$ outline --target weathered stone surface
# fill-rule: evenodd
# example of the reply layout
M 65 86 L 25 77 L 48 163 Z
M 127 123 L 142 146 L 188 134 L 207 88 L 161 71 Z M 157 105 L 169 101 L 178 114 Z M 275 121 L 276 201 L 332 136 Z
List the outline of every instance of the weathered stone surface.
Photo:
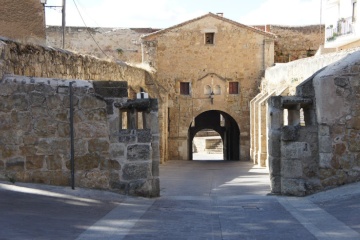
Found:
M 96 154 L 87 154 L 83 156 L 75 156 L 74 161 L 74 166 L 77 171 L 80 170 L 90 170 L 98 168 L 102 159 L 101 156 L 100 156 Z M 71 169 L 70 160 L 66 161 L 66 168 L 70 170 Z
M 107 171 L 102 171 L 95 169 L 97 170 L 93 170 L 85 172 L 81 175 L 79 183 L 81 187 L 91 188 L 104 189 L 108 189 L 109 187 L 109 172 Z M 93 180 L 97 179 L 96 180 L 96 181 Z
M 39 92 L 32 92 L 30 95 L 31 106 L 39 106 L 37 107 L 43 106 L 43 103 L 44 105 L 46 99 L 45 95 Z
M 90 139 L 88 143 L 88 149 L 90 153 L 97 152 L 109 152 L 109 143 L 107 139 Z
M 0 153 L 2 157 L 2 159 L 11 158 L 19 155 L 19 147 L 16 145 L 5 145 L 1 146 L 0 144 Z
M 29 102 L 27 96 L 22 94 L 14 94 L 13 96 L 12 94 L 9 105 L 12 106 L 13 109 L 20 111 L 24 111 L 28 110 L 29 104 Z
M 333 164 L 332 163 L 333 154 L 331 153 L 319 153 L 319 167 L 322 168 L 331 168 Z
M 95 108 L 106 108 L 106 103 L 103 101 L 99 99 L 94 96 L 89 96 L 85 95 L 87 96 L 82 97 L 79 102 L 80 104 L 79 103 L 80 108 L 90 109 Z
M 56 155 L 52 156 L 47 156 L 45 157 L 46 165 L 48 170 L 62 170 L 63 159 L 61 155 Z
M 78 123 L 75 127 L 75 138 L 95 138 L 108 137 L 108 129 L 105 123 L 101 122 L 94 122 L 90 123 L 84 122 L 82 123 Z
M 150 160 L 151 156 L 151 149 L 149 145 L 141 145 L 137 144 L 135 145 L 129 145 L 127 148 L 127 159 L 130 161 L 141 161 Z
M 281 165 L 281 176 L 284 178 L 302 178 L 303 176 L 303 170 L 302 161 L 300 160 L 282 160 Z
M 136 141 L 136 130 L 126 129 L 124 129 L 119 131 L 119 142 L 127 143 L 132 144 L 130 143 L 135 143 Z
M 282 179 L 281 184 L 281 189 L 282 189 L 281 193 L 285 195 L 302 196 L 304 196 L 306 193 L 305 184 L 304 180 L 300 179 L 290 179 L 286 178 L 288 179 Z
M 110 146 L 110 157 L 113 158 L 121 158 L 125 156 L 125 147 L 123 143 L 112 143 Z
M 305 142 L 288 142 L 290 143 L 285 143 L 283 144 L 281 152 L 283 158 L 284 157 L 286 159 L 299 159 L 305 157 L 310 157 L 311 155 L 311 151 L 309 143 Z
M 5 169 L 8 171 L 24 171 L 25 169 L 25 160 L 23 158 L 19 157 L 14 157 L 16 158 L 12 158 L 5 161 Z
M 89 121 L 106 121 L 107 119 L 107 114 L 106 109 L 102 108 L 98 109 L 93 109 L 86 111 L 84 111 L 84 115 L 86 120 Z
M 44 162 L 44 156 L 40 155 L 41 156 L 30 156 L 26 157 L 26 170 L 41 170 L 43 168 Z
M 137 142 L 140 143 L 150 143 L 152 139 L 152 137 L 151 130 L 149 129 L 138 129 L 137 132 Z
M 147 197 L 156 197 L 160 196 L 160 184 L 159 179 L 154 179 L 152 180 L 143 180 L 133 181 L 129 183 L 129 187 L 128 191 L 129 195 L 133 195 Z
M 130 164 L 125 164 L 123 168 L 123 173 L 122 178 L 125 180 L 132 180 L 145 179 L 149 177 L 151 172 L 151 169 L 149 163 L 128 163 Z
M 326 136 L 319 136 L 319 152 L 322 153 L 330 153 L 332 150 L 332 142 L 330 137 Z
M 281 139 L 284 141 L 296 141 L 299 137 L 299 130 L 300 126 L 285 126 L 282 128 L 281 135 Z

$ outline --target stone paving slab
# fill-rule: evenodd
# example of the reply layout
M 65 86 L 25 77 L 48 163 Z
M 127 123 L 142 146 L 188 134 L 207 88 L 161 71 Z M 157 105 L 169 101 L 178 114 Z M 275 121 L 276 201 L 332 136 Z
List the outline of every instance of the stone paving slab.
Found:
M 190 162 L 174 161 L 160 167 L 161 175 L 162 197 L 150 199 L 129 197 L 109 192 L 85 189 L 72 190 L 68 187 L 58 187 L 45 185 L 21 183 L 15 184 L 0 182 L 0 239 L 128 239 L 144 240 L 151 239 L 162 240 L 175 239 L 277 239 L 311 239 L 328 239 L 332 240 L 349 239 L 360 239 L 360 203 L 360 183 L 352 184 L 302 198 L 268 195 L 269 189 L 266 169 L 259 168 L 247 162 Z

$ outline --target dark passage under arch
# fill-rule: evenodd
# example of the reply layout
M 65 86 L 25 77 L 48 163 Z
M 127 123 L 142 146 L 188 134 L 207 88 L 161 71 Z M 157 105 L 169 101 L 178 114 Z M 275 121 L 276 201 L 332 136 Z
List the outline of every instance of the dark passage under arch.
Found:
M 198 115 L 195 119 L 195 123 L 193 123 L 189 126 L 188 135 L 188 155 L 190 160 L 193 160 L 192 145 L 193 139 L 198 131 L 206 129 L 210 129 L 216 131 L 221 136 L 223 143 L 223 150 L 224 160 L 240 160 L 240 140 L 239 142 L 240 131 L 238 125 L 234 119 L 228 114 L 224 112 L 217 110 L 211 110 L 202 113 Z M 223 121 L 220 120 L 223 119 Z

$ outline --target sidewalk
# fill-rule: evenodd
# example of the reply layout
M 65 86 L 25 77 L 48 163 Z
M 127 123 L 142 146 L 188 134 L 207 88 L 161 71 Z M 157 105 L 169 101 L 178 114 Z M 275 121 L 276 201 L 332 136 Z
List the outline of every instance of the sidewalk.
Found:
M 308 239 L 360 239 L 360 182 L 301 198 L 269 195 L 269 181 L 266 169 L 256 167 L 249 162 L 205 161 L 171 161 L 160 166 L 161 186 L 161 197 L 152 199 L 128 197 L 109 192 L 83 189 L 75 189 L 33 184 L 17 184 L 0 183 L 0 222 L 1 226 L 0 239 L 160 239 Z

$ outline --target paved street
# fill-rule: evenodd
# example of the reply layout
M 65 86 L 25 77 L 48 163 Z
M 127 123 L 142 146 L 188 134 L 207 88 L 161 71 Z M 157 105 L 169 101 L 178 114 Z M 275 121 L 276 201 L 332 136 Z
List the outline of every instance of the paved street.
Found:
M 269 181 L 266 169 L 256 167 L 249 162 L 212 161 L 171 161 L 161 166 L 161 198 L 149 199 L 128 197 L 109 192 L 65 187 L 57 187 L 44 185 L 0 182 L 0 223 L 1 227 L 0 239 L 160 239 L 308 239 L 360 239 L 360 182 L 302 198 L 269 195 Z

